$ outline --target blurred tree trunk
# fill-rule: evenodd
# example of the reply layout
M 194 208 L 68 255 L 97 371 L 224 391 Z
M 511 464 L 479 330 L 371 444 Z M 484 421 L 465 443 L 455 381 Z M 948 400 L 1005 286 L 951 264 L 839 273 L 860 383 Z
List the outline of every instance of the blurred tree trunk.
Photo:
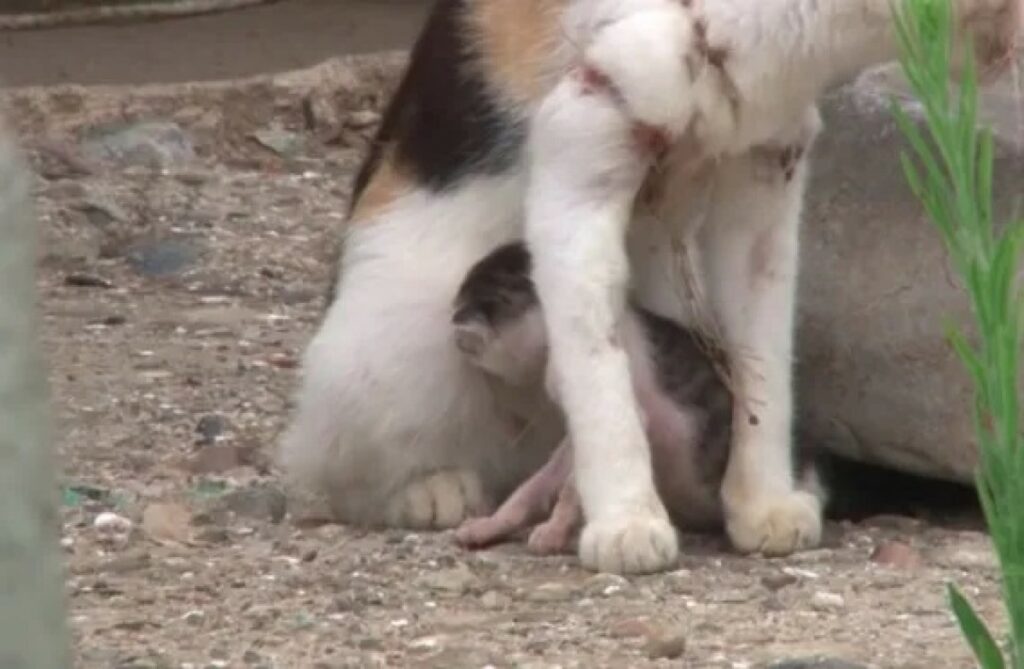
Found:
M 49 431 L 47 390 L 37 328 L 35 276 L 36 242 L 36 222 L 29 198 L 30 176 L 5 129 L 0 127 L 0 669 L 65 669 L 71 666 L 65 607 L 64 576 L 58 538 L 57 502 L 52 445 Z

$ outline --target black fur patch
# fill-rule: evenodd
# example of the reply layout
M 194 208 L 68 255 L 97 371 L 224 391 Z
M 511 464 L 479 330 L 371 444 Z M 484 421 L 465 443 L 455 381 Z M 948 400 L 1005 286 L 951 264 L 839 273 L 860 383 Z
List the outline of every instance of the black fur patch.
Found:
M 463 323 L 478 320 L 495 327 L 521 317 L 539 303 L 530 274 L 532 259 L 524 243 L 510 243 L 497 248 L 470 268 L 457 293 L 454 306 L 453 323 Z
M 474 62 L 473 44 L 466 38 L 463 17 L 472 0 L 438 0 L 412 52 L 410 63 L 396 92 L 390 103 L 369 154 L 356 177 L 353 196 L 353 203 L 366 186 L 379 163 L 383 146 L 393 145 L 398 162 L 420 183 L 434 190 L 449 188 L 467 174 L 500 174 L 516 164 L 525 138 L 525 120 L 497 104 L 486 80 Z

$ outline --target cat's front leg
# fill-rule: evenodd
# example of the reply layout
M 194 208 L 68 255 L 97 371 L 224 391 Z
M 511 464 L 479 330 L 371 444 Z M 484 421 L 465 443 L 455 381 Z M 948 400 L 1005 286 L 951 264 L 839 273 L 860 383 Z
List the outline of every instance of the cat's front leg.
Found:
M 623 236 L 631 218 L 634 199 L 650 163 L 652 149 L 677 137 L 687 123 L 690 101 L 684 55 L 691 28 L 679 2 L 643 2 L 644 11 L 606 23 L 587 49 L 580 64 L 558 84 L 537 109 L 530 126 L 527 201 L 527 236 L 534 259 L 533 277 L 545 312 L 550 348 L 549 379 L 565 413 L 574 446 L 575 479 L 586 519 L 579 547 L 580 561 L 591 570 L 640 574 L 665 569 L 675 562 L 678 552 L 677 538 L 653 483 L 650 452 L 632 389 L 626 354 L 617 332 L 623 314 L 629 271 Z
M 821 499 L 796 487 L 791 435 L 793 410 L 792 357 L 800 219 L 805 180 L 807 154 L 821 123 L 816 110 L 810 109 L 803 120 L 771 144 L 757 147 L 738 157 L 723 160 L 718 167 L 710 215 L 700 234 L 707 263 L 708 289 L 728 353 L 733 389 L 737 394 L 733 425 L 733 442 L 722 491 L 728 534 L 737 550 L 781 556 L 817 544 L 821 537 Z

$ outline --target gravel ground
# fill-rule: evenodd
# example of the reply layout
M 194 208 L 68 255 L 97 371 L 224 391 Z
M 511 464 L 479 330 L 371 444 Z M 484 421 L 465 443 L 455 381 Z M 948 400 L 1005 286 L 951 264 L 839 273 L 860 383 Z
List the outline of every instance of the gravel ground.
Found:
M 288 515 L 268 457 L 289 410 L 298 357 L 319 316 L 350 178 L 380 105 L 380 58 L 334 64 L 302 73 L 222 84 L 112 88 L 41 88 L 10 91 L 5 102 L 39 172 L 38 205 L 45 227 L 40 280 L 59 431 L 63 489 L 63 529 L 78 661 L 81 667 L 685 667 L 816 667 L 820 669 L 970 667 L 969 659 L 945 605 L 944 584 L 954 580 L 993 619 L 1001 623 L 996 568 L 986 536 L 892 515 L 829 525 L 824 548 L 777 561 L 735 556 L 719 537 L 685 537 L 681 568 L 665 575 L 626 579 L 583 572 L 572 558 L 536 559 L 514 545 L 472 554 L 456 548 L 447 534 L 369 533 L 333 525 L 303 526 Z

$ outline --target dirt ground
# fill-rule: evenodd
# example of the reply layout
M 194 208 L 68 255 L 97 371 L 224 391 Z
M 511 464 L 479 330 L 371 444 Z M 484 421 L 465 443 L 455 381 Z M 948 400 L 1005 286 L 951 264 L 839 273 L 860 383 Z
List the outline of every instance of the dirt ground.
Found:
M 780 560 L 739 557 L 717 537 L 685 537 L 681 568 L 665 575 L 629 579 L 588 574 L 571 558 L 536 559 L 514 545 L 474 554 L 457 549 L 447 534 L 371 533 L 337 526 L 301 527 L 288 516 L 268 458 L 288 413 L 298 358 L 318 319 L 353 168 L 378 117 L 385 60 L 376 57 L 285 76 L 222 84 L 109 88 L 52 87 L 9 91 L 4 102 L 38 172 L 38 207 L 44 227 L 40 282 L 60 441 L 64 537 L 78 666 L 92 668 L 319 667 L 671 667 L 964 668 L 972 666 L 945 605 L 945 584 L 956 581 L 989 618 L 1001 624 L 996 566 L 986 536 L 895 516 L 830 524 L 824 548 Z

